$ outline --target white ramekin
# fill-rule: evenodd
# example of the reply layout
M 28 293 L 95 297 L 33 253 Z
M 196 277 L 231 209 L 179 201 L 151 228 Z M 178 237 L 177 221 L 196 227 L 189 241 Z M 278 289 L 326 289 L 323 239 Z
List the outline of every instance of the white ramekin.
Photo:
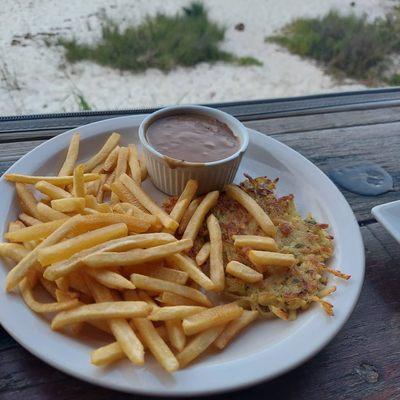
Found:
M 194 179 L 198 181 L 199 186 L 197 194 L 201 194 L 215 190 L 220 190 L 227 184 L 233 181 L 243 155 L 248 146 L 249 139 L 247 130 L 240 121 L 225 112 L 212 108 L 201 106 L 188 106 L 173 106 L 164 108 L 151 114 L 144 119 L 139 128 L 139 136 L 149 175 L 155 186 L 163 192 L 169 195 L 177 195 L 181 193 L 189 179 Z M 214 118 L 221 122 L 226 124 L 240 141 L 240 147 L 237 152 L 224 159 L 206 163 L 196 163 L 176 160 L 176 164 L 153 148 L 146 139 L 146 132 L 151 123 L 160 118 L 165 116 L 184 113 L 198 114 Z

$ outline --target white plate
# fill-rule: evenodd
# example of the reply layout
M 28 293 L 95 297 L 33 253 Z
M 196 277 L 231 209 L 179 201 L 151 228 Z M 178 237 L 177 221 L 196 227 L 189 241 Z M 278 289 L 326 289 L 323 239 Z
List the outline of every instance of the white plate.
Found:
M 304 215 L 310 210 L 318 221 L 330 224 L 331 233 L 335 238 L 335 254 L 331 262 L 332 266 L 352 275 L 351 279 L 346 282 L 330 277 L 332 283 L 337 283 L 338 290 L 330 298 L 334 305 L 335 317 L 328 317 L 320 307 L 315 305 L 293 322 L 286 322 L 279 320 L 259 322 L 244 332 L 223 352 L 202 358 L 185 369 L 169 375 L 149 357 L 144 367 L 136 367 L 124 361 L 106 369 L 101 369 L 91 366 L 89 356 L 92 349 L 104 344 L 100 342 L 80 341 L 52 331 L 47 323 L 28 309 L 17 294 L 6 294 L 0 289 L 0 320 L 4 328 L 26 349 L 49 364 L 69 374 L 92 383 L 122 391 L 158 395 L 184 395 L 207 394 L 240 388 L 275 377 L 299 365 L 314 355 L 334 337 L 347 320 L 357 301 L 362 285 L 364 273 L 364 250 L 359 227 L 347 202 L 333 183 L 316 167 L 301 155 L 280 142 L 255 131 L 250 131 L 250 143 L 236 178 L 236 182 L 242 181 L 244 171 L 254 176 L 280 177 L 278 193 L 282 195 L 293 193 L 300 212 Z M 23 157 L 10 168 L 8 172 L 47 175 L 55 174 L 63 161 L 64 154 L 73 131 L 69 131 L 46 142 Z M 80 156 L 83 161 L 102 145 L 107 135 L 113 131 L 122 132 L 124 144 L 137 140 L 137 128 L 144 116 L 129 116 L 93 123 L 74 130 L 81 133 L 82 140 Z M 1 203 L 0 212 L 0 233 L 2 237 L 7 222 L 16 219 L 17 207 L 13 185 L 0 178 Z M 163 196 L 147 181 L 145 187 L 150 194 L 161 200 Z M 3 288 L 8 267 L 0 264 L 0 284 Z
M 400 200 L 376 206 L 370 210 L 375 217 L 385 228 L 392 236 L 395 239 L 400 243 Z

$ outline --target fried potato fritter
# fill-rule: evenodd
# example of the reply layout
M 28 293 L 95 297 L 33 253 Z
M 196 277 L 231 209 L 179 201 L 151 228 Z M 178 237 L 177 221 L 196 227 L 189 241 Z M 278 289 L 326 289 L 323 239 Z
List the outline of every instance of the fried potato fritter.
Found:
M 289 319 L 296 314 L 296 310 L 305 309 L 313 302 L 319 302 L 328 314 L 333 315 L 332 306 L 321 298 L 318 294 L 327 292 L 328 272 L 348 280 L 349 276 L 327 268 L 326 263 L 333 254 L 333 238 L 328 232 L 328 225 L 319 223 L 309 214 L 306 218 L 302 218 L 296 208 L 293 195 L 277 197 L 275 193 L 278 179 L 272 180 L 265 177 L 252 178 L 246 175 L 246 179 L 240 185 L 241 189 L 253 198 L 270 217 L 277 228 L 277 233 L 275 239 L 278 246 L 279 252 L 293 254 L 298 262 L 291 268 L 276 268 L 269 266 L 262 281 L 250 284 L 230 276 L 226 276 L 226 287 L 224 293 L 230 298 L 238 300 L 241 305 L 249 308 L 258 310 L 261 315 L 266 316 L 275 315 L 284 319 Z M 252 216 L 240 204 L 223 193 L 219 198 L 217 205 L 212 209 L 212 213 L 217 217 L 221 227 L 223 241 L 224 263 L 234 260 L 239 261 L 247 265 L 252 266 L 247 254 L 250 248 L 234 246 L 233 235 L 265 235 Z M 204 224 L 189 255 L 194 258 L 200 248 L 208 239 L 208 233 Z M 172 207 L 174 200 L 172 197 L 166 204 L 167 210 Z M 206 272 L 208 267 L 207 262 L 203 267 Z

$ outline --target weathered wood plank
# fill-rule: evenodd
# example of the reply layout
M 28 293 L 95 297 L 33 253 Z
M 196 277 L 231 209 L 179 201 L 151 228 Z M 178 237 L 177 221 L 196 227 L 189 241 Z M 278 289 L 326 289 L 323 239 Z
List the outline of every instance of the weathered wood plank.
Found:
M 376 205 L 396 200 L 400 198 L 399 192 L 400 176 L 399 162 L 400 146 L 400 122 L 388 124 L 382 124 L 371 126 L 344 128 L 299 133 L 271 135 L 275 138 L 288 145 L 309 159 L 326 173 L 332 168 L 346 162 L 359 161 L 367 161 L 375 163 L 387 170 L 394 180 L 394 191 L 377 196 L 364 196 L 355 194 L 340 188 L 355 213 L 359 222 L 363 222 L 372 218 L 369 210 Z
M 258 130 L 270 135 L 280 133 L 289 133 L 341 128 L 389 123 L 400 121 L 400 106 L 391 107 L 352 111 L 347 111 L 331 113 L 305 115 L 303 116 L 287 116 L 279 118 L 274 118 L 250 121 L 246 121 L 245 125 L 253 129 Z
M 400 335 L 400 300 L 398 294 L 400 279 L 398 260 L 400 256 L 400 247 L 392 238 L 388 236 L 381 226 L 375 223 L 361 228 L 366 248 L 366 278 L 361 296 L 353 314 L 343 329 L 327 347 L 305 364 L 275 380 L 245 390 L 214 397 L 221 399 L 231 400 L 270 398 L 283 398 L 289 400 L 309 400 L 364 399 L 371 400 L 400 398 L 400 349 L 398 345 L 398 339 Z M 132 396 L 101 389 L 69 377 L 44 364 L 19 346 L 4 332 L 0 331 L 0 398 L 4 400 L 27 399 L 31 400 L 54 399 L 63 400 L 81 398 L 86 400 L 109 399 L 128 399 Z M 145 399 L 149 397 L 134 396 L 135 399 Z

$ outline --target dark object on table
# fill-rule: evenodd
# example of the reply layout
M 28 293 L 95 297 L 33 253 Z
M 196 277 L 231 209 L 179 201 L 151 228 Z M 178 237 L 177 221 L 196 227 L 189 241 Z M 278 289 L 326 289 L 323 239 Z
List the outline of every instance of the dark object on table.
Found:
M 354 193 L 369 196 L 376 196 L 387 192 L 393 190 L 393 179 L 388 173 L 388 172 L 378 165 L 367 162 L 356 162 L 352 163 L 348 163 L 341 166 L 338 166 L 328 171 L 328 174 L 333 181 L 342 187 Z

